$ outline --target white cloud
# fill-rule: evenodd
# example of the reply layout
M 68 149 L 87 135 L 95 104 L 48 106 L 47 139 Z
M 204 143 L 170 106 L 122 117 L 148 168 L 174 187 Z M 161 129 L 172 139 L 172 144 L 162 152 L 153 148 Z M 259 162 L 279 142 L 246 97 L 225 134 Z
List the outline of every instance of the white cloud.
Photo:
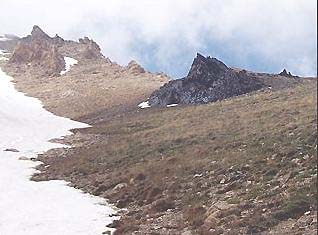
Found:
M 229 64 L 255 68 L 264 68 L 260 64 L 268 64 L 268 71 L 284 67 L 297 74 L 312 75 L 316 73 L 316 66 L 317 8 L 315 0 L 214 0 L 159 0 L 89 0 L 57 0 L 53 1 L 35 0 L 15 0 L 1 1 L 0 33 L 12 32 L 21 35 L 28 34 L 33 24 L 38 24 L 51 34 L 57 32 L 65 37 L 75 39 L 84 35 L 92 36 L 101 46 L 105 55 L 121 63 L 126 63 L 133 58 L 148 64 L 154 63 L 156 67 L 174 74 L 178 66 L 184 67 L 189 65 L 196 51 L 203 51 L 214 56 L 227 56 Z

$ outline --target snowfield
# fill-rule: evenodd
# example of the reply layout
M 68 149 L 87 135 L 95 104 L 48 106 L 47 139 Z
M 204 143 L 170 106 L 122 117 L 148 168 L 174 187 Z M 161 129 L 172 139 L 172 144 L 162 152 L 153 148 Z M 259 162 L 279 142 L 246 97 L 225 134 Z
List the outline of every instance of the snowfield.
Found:
M 57 181 L 35 182 L 28 180 L 35 171 L 34 167 L 42 163 L 26 160 L 19 160 L 19 158 L 26 158 L 36 157 L 38 153 L 57 147 L 61 147 L 61 145 L 47 142 L 52 138 L 56 138 L 70 134 L 69 129 L 87 127 L 87 125 L 64 118 L 58 117 L 43 109 L 41 102 L 34 98 L 28 97 L 15 90 L 10 78 L 0 69 L 0 165 L 0 235 L 55 235 L 59 234 L 72 235 L 98 235 L 105 231 L 114 231 L 104 226 L 117 218 L 108 216 L 116 212 L 103 199 L 86 194 L 79 190 L 69 187 L 65 181 Z M 19 150 L 19 152 L 2 151 L 11 148 Z
M 0 36 L 0 41 L 9 41 L 13 39 L 6 38 L 5 36 L 4 36 Z
M 0 60 L 8 60 L 7 56 L 6 58 L 5 55 L 10 54 L 4 51 L 5 50 L 0 50 Z
M 75 59 L 70 57 L 64 57 L 65 65 L 65 70 L 61 71 L 60 74 L 61 75 L 62 75 L 70 71 L 71 67 L 77 64 L 79 62 Z

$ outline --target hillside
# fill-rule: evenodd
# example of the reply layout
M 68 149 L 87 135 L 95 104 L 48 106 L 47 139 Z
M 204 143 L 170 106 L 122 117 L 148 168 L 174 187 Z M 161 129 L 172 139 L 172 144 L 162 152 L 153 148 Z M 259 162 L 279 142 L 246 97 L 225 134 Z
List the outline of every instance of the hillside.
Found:
M 95 114 L 89 122 L 94 122 L 101 117 L 117 113 L 132 107 L 148 97 L 155 90 L 167 82 L 169 78 L 163 74 L 153 74 L 146 71 L 139 65 L 135 61 L 131 61 L 127 66 L 121 66 L 102 55 L 99 46 L 92 40 L 85 37 L 77 42 L 63 39 L 57 35 L 52 38 L 37 26 L 34 26 L 31 34 L 19 40 L 8 62 L 2 66 L 7 73 L 14 77 L 17 89 L 41 100 L 47 109 L 56 114 L 78 120 L 83 120 L 88 121 L 89 114 Z M 78 62 L 70 71 L 62 75 L 61 72 L 65 67 L 65 56 L 74 59 Z
M 32 177 L 35 181 L 62 179 L 70 182 L 74 186 L 92 194 L 106 198 L 118 208 L 126 208 L 118 212 L 123 217 L 110 226 L 117 228 L 116 234 L 173 234 L 180 235 L 202 234 L 316 234 L 317 230 L 317 78 L 305 78 L 294 76 L 285 70 L 278 74 L 260 73 L 237 68 L 230 68 L 217 58 L 205 57 L 198 54 L 185 78 L 170 81 L 166 75 L 149 73 L 134 60 L 126 66 L 119 65 L 103 55 L 97 43 L 87 37 L 74 41 L 66 40 L 58 36 L 51 37 L 35 25 L 30 35 L 10 42 L 15 45 L 14 50 L 0 46 L 1 50 L 6 50 L 6 59 L 0 62 L 0 66 L 13 77 L 17 89 L 40 99 L 50 112 L 91 124 L 92 128 L 73 130 L 74 134 L 56 142 L 70 144 L 73 148 L 55 149 L 39 155 L 43 164 L 37 168 L 41 171 Z M 138 103 L 145 101 L 152 107 L 144 109 L 138 108 Z M 176 107 L 165 107 L 176 103 Z
M 215 58 L 205 57 L 198 53 L 192 64 L 187 76 L 183 78 L 175 80 L 171 80 L 159 89 L 153 92 L 146 103 L 151 106 L 162 106 L 182 104 L 201 104 L 218 101 L 244 94 L 266 89 L 275 90 L 290 87 L 290 86 L 301 82 L 301 79 L 288 73 L 285 69 L 281 73 L 277 74 L 256 73 L 242 69 L 236 69 L 228 67 L 221 61 Z
M 296 86 L 274 92 L 269 90 L 205 105 L 193 106 L 183 106 L 172 108 L 137 110 L 123 116 L 116 116 L 112 119 L 101 122 L 86 130 L 75 130 L 75 135 L 64 141 L 75 144 L 75 148 L 64 150 L 54 150 L 40 157 L 46 166 L 39 168 L 44 172 L 33 178 L 37 180 L 50 179 L 65 179 L 71 181 L 73 185 L 109 199 L 119 207 L 128 207 L 127 212 L 119 223 L 113 225 L 118 228 L 117 234 L 132 234 L 132 231 L 140 231 L 134 234 L 257 234 L 262 232 L 278 234 L 315 234 L 317 225 L 316 210 L 316 191 L 317 167 L 316 163 L 317 137 L 317 88 L 315 79 L 304 79 L 302 83 Z M 61 157 L 66 154 L 67 158 Z

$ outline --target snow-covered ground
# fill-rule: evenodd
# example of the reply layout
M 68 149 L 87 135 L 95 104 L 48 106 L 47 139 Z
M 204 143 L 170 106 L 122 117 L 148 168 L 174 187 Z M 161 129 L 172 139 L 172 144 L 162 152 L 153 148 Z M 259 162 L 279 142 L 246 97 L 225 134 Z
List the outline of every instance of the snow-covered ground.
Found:
M 34 98 L 28 97 L 14 89 L 9 77 L 0 68 L 0 192 L 0 235 L 55 235 L 59 234 L 72 235 L 97 235 L 108 229 L 104 226 L 114 220 L 109 215 L 115 212 L 103 199 L 89 195 L 70 187 L 63 181 L 32 182 L 28 179 L 35 171 L 34 167 L 41 163 L 27 160 L 18 160 L 22 157 L 36 157 L 37 154 L 52 148 L 62 146 L 58 144 L 49 143 L 48 140 L 70 134 L 69 129 L 85 127 L 88 125 L 64 118 L 58 117 L 43 109 L 40 101 Z M 10 148 L 16 149 L 20 152 L 2 151 Z
M 0 49 L 0 60 L 7 60 L 9 59 L 6 57 L 4 57 L 10 53 L 6 52 L 5 51 Z
M 0 41 L 9 41 L 13 39 L 10 39 L 4 36 L 0 36 Z
M 137 106 L 142 109 L 143 109 L 151 107 L 148 101 L 146 101 L 141 103 Z
M 137 106 L 142 109 L 149 108 L 151 107 L 149 103 L 149 101 L 146 101 L 141 103 Z M 165 107 L 175 107 L 179 104 L 170 104 Z
M 168 107 L 175 107 L 179 104 L 170 104 L 168 105 L 166 106 Z
M 79 62 L 75 59 L 70 57 L 64 57 L 65 65 L 65 70 L 61 71 L 60 74 L 62 75 L 68 72 L 69 70 L 70 72 L 71 67 L 78 63 Z

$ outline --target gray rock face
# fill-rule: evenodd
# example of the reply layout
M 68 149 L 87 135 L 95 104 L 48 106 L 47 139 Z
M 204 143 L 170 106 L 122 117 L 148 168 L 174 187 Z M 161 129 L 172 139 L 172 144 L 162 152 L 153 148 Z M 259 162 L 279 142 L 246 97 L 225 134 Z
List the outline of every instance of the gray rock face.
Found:
M 165 106 L 171 104 L 196 104 L 212 102 L 247 93 L 263 88 L 265 85 L 259 80 L 249 77 L 245 70 L 238 72 L 228 67 L 222 62 L 215 58 L 207 57 L 197 54 L 197 56 L 194 60 L 190 70 L 188 74 L 185 78 L 171 81 L 152 94 L 149 99 L 149 104 L 152 106 Z

